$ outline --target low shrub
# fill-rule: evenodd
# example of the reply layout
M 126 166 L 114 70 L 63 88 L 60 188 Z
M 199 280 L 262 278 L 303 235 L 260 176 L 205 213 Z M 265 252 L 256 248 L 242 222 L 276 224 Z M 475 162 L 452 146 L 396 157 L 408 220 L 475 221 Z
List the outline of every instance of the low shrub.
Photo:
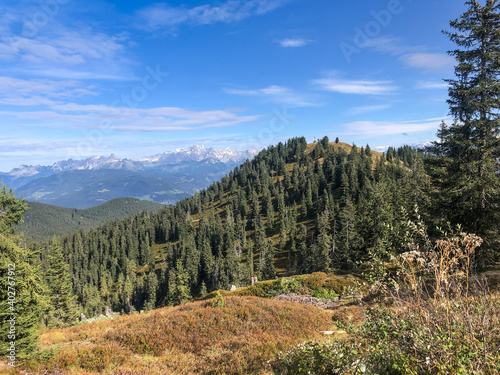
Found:
M 312 293 L 312 296 L 318 298 L 323 298 L 327 299 L 334 300 L 338 298 L 339 294 L 337 294 L 335 290 L 322 288 L 318 290 L 314 290 Z
M 217 290 L 216 295 L 215 299 L 212 302 L 211 306 L 214 307 L 218 307 L 220 308 L 224 307 L 224 300 L 220 292 L 218 291 Z
M 118 368 L 126 362 L 131 353 L 123 349 L 115 342 L 98 345 L 93 345 L 86 347 L 74 348 L 68 347 L 58 353 L 46 362 L 46 367 L 55 373 L 60 369 L 80 369 L 92 372 L 102 373 L 107 369 L 114 368 Z
M 338 308 L 333 312 L 332 319 L 336 326 L 340 328 L 346 328 L 352 325 L 359 326 L 365 319 L 364 312 L 364 308 L 358 305 L 352 305 L 348 306 L 342 306 Z
M 258 287 L 254 285 L 245 288 L 241 288 L 237 290 L 232 292 L 231 295 L 236 296 L 247 296 L 264 297 L 266 293 L 261 287 Z
M 315 272 L 315 273 L 307 275 L 303 275 L 295 276 L 293 278 L 298 281 L 304 286 L 308 288 L 309 290 L 314 291 L 312 290 L 317 290 L 323 287 L 326 279 L 327 279 L 327 275 L 323 272 Z
M 294 293 L 299 291 L 303 289 L 301 283 L 293 278 L 282 278 L 275 282 L 272 286 L 265 294 L 265 297 L 274 297 L 283 294 Z
M 345 291 L 349 287 L 354 287 L 353 283 L 343 278 L 337 277 L 330 277 L 329 279 L 324 282 L 323 288 L 326 289 L 332 290 L 339 295 L 345 293 Z
M 346 374 L 364 374 L 366 371 L 366 365 L 364 360 L 360 358 L 360 354 L 364 352 L 361 344 L 342 342 L 337 341 L 333 342 L 314 342 L 304 343 L 287 352 L 280 353 L 276 359 L 268 363 L 276 375 L 293 375 L 308 374 L 323 375 Z

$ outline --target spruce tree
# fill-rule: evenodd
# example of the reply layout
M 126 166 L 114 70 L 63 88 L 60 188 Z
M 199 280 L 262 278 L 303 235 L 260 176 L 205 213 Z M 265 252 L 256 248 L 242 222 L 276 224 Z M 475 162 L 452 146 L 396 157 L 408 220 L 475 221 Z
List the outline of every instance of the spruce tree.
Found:
M 444 155 L 448 162 L 442 190 L 447 218 L 455 224 L 462 224 L 466 231 L 473 232 L 484 238 L 485 244 L 480 251 L 480 261 L 484 262 L 492 255 L 491 251 L 495 251 L 498 257 L 498 224 L 500 216 L 499 166 L 500 148 L 499 137 L 500 113 L 500 5 L 498 0 L 488 0 L 484 6 L 476 0 L 466 1 L 468 9 L 460 18 L 449 22 L 453 31 L 443 31 L 458 48 L 448 53 L 456 58 L 455 72 L 456 78 L 446 80 L 449 84 L 449 98 L 450 112 L 454 119 L 453 125 L 439 129 L 441 141 L 434 144 L 434 150 Z
M 318 228 L 317 247 L 318 245 L 317 254 L 317 270 L 319 271 L 330 272 L 332 247 L 333 246 L 332 241 L 331 231 L 329 221 L 329 213 L 326 208 L 322 213 L 318 215 L 316 222 L 316 227 Z
M 147 279 L 147 288 L 146 292 L 147 294 L 145 303 L 144 308 L 147 312 L 154 309 L 156 305 L 156 301 L 158 285 L 158 279 L 155 272 L 153 271 L 149 273 Z
M 20 247 L 20 239 L 14 235 L 15 229 L 27 208 L 26 202 L 16 198 L 13 192 L 0 182 L 0 328 L 2 333 L 0 341 L 0 349 L 3 357 L 10 354 L 10 342 L 15 342 L 16 359 L 21 359 L 25 358 L 34 352 L 38 346 L 37 330 L 39 329 L 41 316 L 45 303 L 43 284 L 41 273 L 38 263 L 38 255 L 36 251 Z M 11 332 L 11 326 L 15 326 L 15 332 Z
M 189 287 L 189 274 L 184 268 L 181 261 L 177 259 L 176 268 L 176 279 L 175 300 L 175 304 L 181 304 L 191 301 L 191 295 Z
M 76 323 L 78 316 L 78 309 L 76 303 L 76 298 L 73 294 L 71 278 L 69 272 L 69 267 L 64 258 L 63 250 L 56 239 L 54 238 L 49 249 L 48 259 L 49 263 L 49 268 L 46 273 L 46 277 L 49 294 L 50 305 L 45 317 L 46 325 L 50 328 L 67 326 Z
M 265 239 L 263 247 L 260 250 L 261 254 L 261 261 L 259 265 L 260 276 L 262 280 L 268 280 L 276 278 L 276 272 L 274 264 L 275 249 L 270 239 Z

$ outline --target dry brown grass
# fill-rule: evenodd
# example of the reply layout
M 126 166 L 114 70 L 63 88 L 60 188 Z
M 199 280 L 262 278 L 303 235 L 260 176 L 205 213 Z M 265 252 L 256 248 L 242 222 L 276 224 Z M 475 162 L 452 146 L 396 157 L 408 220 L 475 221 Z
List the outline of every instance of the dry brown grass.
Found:
M 25 368 L 32 374 L 68 373 L 94 374 L 261 374 L 265 372 L 265 362 L 275 357 L 277 353 L 291 348 L 304 341 L 321 337 L 320 331 L 333 329 L 332 313 L 314 307 L 283 301 L 253 297 L 225 297 L 224 307 L 212 307 L 211 301 L 200 301 L 172 308 L 159 309 L 146 314 L 121 317 L 111 320 L 63 329 L 44 331 L 41 336 L 41 349 L 58 350 L 52 358 L 25 363 Z

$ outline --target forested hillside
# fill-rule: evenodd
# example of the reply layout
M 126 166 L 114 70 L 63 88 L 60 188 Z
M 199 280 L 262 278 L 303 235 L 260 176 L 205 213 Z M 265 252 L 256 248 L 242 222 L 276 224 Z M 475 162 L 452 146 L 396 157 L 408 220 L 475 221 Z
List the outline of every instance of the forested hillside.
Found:
M 87 315 L 100 314 L 107 305 L 115 311 L 148 310 L 158 306 L 177 304 L 210 290 L 248 284 L 252 275 L 266 280 L 278 276 L 356 267 L 373 256 L 390 250 L 401 251 L 403 227 L 417 205 L 424 214 L 429 202 L 429 179 L 424 170 L 422 154 L 408 147 L 389 149 L 386 155 L 371 151 L 369 146 L 359 148 L 339 142 L 331 143 L 326 137 L 319 142 L 308 145 L 305 138 L 295 138 L 268 148 L 195 196 L 168 207 L 155 214 L 142 214 L 131 219 L 109 222 L 87 233 L 81 230 L 63 238 L 60 242 L 69 265 L 74 292 Z M 43 264 L 47 267 L 47 255 L 55 245 L 46 244 L 42 254 Z
M 28 202 L 28 209 L 24 215 L 24 221 L 20 223 L 17 229 L 18 233 L 23 233 L 26 238 L 30 240 L 41 240 L 48 239 L 54 236 L 61 236 L 72 232 L 79 229 L 87 230 L 105 222 L 123 218 L 136 214 L 142 211 L 155 212 L 159 211 L 164 205 L 158 203 L 142 200 L 135 198 L 117 198 L 98 206 L 86 209 L 77 209 L 54 206 L 36 202 Z

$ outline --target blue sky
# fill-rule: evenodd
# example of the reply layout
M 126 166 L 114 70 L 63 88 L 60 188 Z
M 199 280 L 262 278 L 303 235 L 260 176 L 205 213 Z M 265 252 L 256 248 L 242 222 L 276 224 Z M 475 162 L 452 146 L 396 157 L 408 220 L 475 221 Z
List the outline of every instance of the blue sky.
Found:
M 464 2 L 455 0 L 370 0 L 348 1 L 320 0 L 227 0 L 182 2 L 74 0 L 16 1 L 0 0 L 0 171 L 7 171 L 22 164 L 46 165 L 62 159 L 114 154 L 129 158 L 141 157 L 196 144 L 219 148 L 260 149 L 295 136 L 304 136 L 310 141 L 325 136 L 361 146 L 367 144 L 376 149 L 404 144 L 417 145 L 433 139 L 440 121 L 448 116 L 447 91 L 442 78 L 453 78 L 453 60 L 445 52 L 454 47 L 441 32 L 465 10 Z

